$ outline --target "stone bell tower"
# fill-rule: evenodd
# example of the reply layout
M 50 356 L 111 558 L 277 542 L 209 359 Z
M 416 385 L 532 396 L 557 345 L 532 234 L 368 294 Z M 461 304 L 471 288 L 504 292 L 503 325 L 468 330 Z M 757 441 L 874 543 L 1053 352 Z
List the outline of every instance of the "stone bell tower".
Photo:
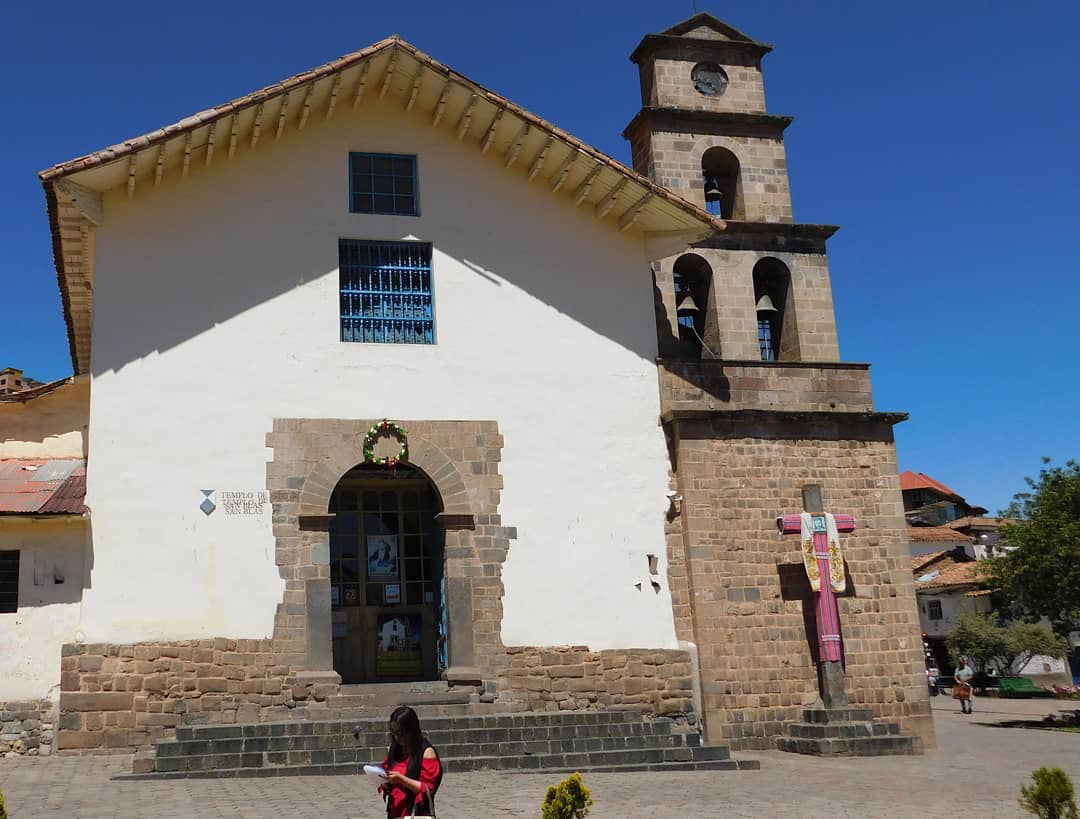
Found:
M 761 59 L 772 49 L 704 12 L 643 40 L 630 57 L 640 70 L 642 108 L 625 130 L 636 170 L 714 213 L 722 226 L 710 239 L 653 264 L 662 418 L 669 441 L 674 497 L 667 530 L 670 583 L 678 638 L 697 646 L 701 701 L 707 739 L 741 748 L 771 748 L 823 695 L 813 600 L 799 545 L 777 534 L 776 516 L 803 510 L 804 497 L 819 498 L 817 511 L 854 514 L 857 529 L 843 541 L 848 587 L 837 597 L 844 653 L 841 685 L 852 708 L 869 709 L 932 745 L 933 732 L 892 427 L 907 416 L 874 411 L 868 364 L 841 362 L 825 244 L 837 227 L 794 222 L 783 140 L 792 118 L 767 112 Z

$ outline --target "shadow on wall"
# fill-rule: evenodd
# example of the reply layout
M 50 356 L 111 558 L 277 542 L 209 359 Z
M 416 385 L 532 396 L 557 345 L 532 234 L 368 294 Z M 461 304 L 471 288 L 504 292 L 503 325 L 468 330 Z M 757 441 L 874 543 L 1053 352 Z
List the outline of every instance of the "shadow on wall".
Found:
M 345 185 L 345 153 L 337 144 L 324 145 L 313 135 L 313 144 L 292 162 L 281 160 L 288 138 L 270 146 L 266 153 L 242 157 L 206 175 L 146 193 L 132 203 L 115 194 L 106 201 L 115 218 L 99 231 L 93 370 L 98 375 L 175 346 L 269 301 L 338 270 L 338 238 L 386 240 L 413 238 L 434 243 L 434 279 L 437 297 L 445 296 L 444 257 L 460 262 L 457 279 L 471 271 L 478 294 L 487 304 L 514 303 L 509 294 L 484 297 L 483 288 L 512 286 L 646 360 L 656 356 L 649 270 L 640 238 L 619 233 L 610 218 L 601 224 L 589 208 L 575 208 L 569 200 L 502 167 L 496 159 L 453 144 L 453 162 L 440 157 L 451 149 L 435 145 L 419 155 L 423 217 L 350 215 L 340 190 L 312 182 L 313 178 Z M 337 295 L 331 304 L 297 300 L 298 310 L 318 310 L 318 315 L 297 313 L 297 323 L 333 321 L 332 335 L 337 338 Z M 476 319 L 524 335 L 530 327 L 480 314 Z M 440 303 L 436 300 L 436 328 L 441 344 Z
M 81 602 L 85 589 L 90 589 L 94 557 L 92 526 L 89 517 L 73 520 L 32 521 L 33 536 L 21 538 L 18 605 L 20 609 Z

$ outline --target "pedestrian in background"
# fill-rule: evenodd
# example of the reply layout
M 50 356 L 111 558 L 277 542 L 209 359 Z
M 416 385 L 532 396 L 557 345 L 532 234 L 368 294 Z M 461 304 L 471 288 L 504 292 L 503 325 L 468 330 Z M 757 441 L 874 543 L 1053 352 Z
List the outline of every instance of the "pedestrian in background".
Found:
M 953 697 L 960 701 L 962 714 L 972 714 L 973 687 L 972 682 L 974 671 L 968 664 L 966 657 L 961 657 L 954 675 Z

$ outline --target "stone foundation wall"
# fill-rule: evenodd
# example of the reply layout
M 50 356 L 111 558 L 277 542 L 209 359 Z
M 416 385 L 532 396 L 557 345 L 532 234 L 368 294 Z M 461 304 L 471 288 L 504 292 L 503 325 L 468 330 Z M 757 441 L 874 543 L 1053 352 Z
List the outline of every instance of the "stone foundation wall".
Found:
M 49 756 L 54 750 L 54 730 L 56 715 L 56 704 L 49 699 L 35 701 L 17 701 L 0 702 L 0 756 Z
M 686 651 L 638 649 L 591 651 L 585 646 L 544 647 L 508 647 L 509 664 L 500 680 L 500 691 L 529 710 L 575 710 L 596 708 L 634 710 L 657 715 L 694 715 L 693 671 L 690 654 Z
M 840 536 L 850 584 L 838 602 L 846 661 L 848 699 L 854 705 L 871 707 L 877 716 L 895 721 L 933 747 L 933 733 L 917 611 L 890 423 L 873 417 L 812 423 L 763 412 L 749 422 L 719 415 L 707 420 L 677 420 L 673 426 L 678 490 L 683 499 L 668 532 L 670 582 L 675 604 L 677 637 L 698 644 L 706 737 L 744 749 L 770 748 L 776 735 L 818 697 L 814 606 L 802 563 L 797 536 L 780 536 L 775 527 L 776 515 L 802 511 L 801 487 L 807 484 L 820 484 L 826 511 L 854 514 L 857 531 Z
M 108 751 L 147 747 L 182 724 L 208 724 L 298 719 L 314 716 L 320 702 L 337 693 L 339 685 L 283 664 L 287 657 L 269 640 L 235 640 L 215 639 L 127 645 L 75 644 L 63 645 L 58 746 L 63 751 Z

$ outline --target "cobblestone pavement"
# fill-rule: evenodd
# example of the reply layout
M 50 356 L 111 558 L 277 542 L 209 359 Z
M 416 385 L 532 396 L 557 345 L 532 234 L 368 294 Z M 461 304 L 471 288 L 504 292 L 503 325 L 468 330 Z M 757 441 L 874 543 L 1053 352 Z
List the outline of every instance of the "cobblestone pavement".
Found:
M 921 757 L 889 757 L 827 760 L 775 752 L 741 755 L 762 760 L 762 771 L 686 773 L 585 774 L 596 801 L 593 817 L 767 817 L 790 813 L 802 817 L 919 817 L 957 811 L 972 817 L 1023 817 L 1016 802 L 1020 786 L 1039 765 L 1060 765 L 1080 784 L 1080 734 L 1004 727 L 999 723 L 1018 719 L 1035 721 L 1065 705 L 1080 708 L 1080 703 L 976 699 L 974 716 L 960 716 L 953 701 L 940 696 L 933 705 L 940 747 Z M 311 777 L 280 779 L 110 781 L 110 777 L 129 770 L 129 757 L 58 757 L 37 759 L 0 759 L 0 781 L 12 819 L 43 817 L 345 817 L 382 817 L 381 805 L 364 779 L 353 777 Z M 554 774 L 471 774 L 456 776 L 449 774 L 439 794 L 442 818 L 537 817 L 546 786 L 557 778 Z

